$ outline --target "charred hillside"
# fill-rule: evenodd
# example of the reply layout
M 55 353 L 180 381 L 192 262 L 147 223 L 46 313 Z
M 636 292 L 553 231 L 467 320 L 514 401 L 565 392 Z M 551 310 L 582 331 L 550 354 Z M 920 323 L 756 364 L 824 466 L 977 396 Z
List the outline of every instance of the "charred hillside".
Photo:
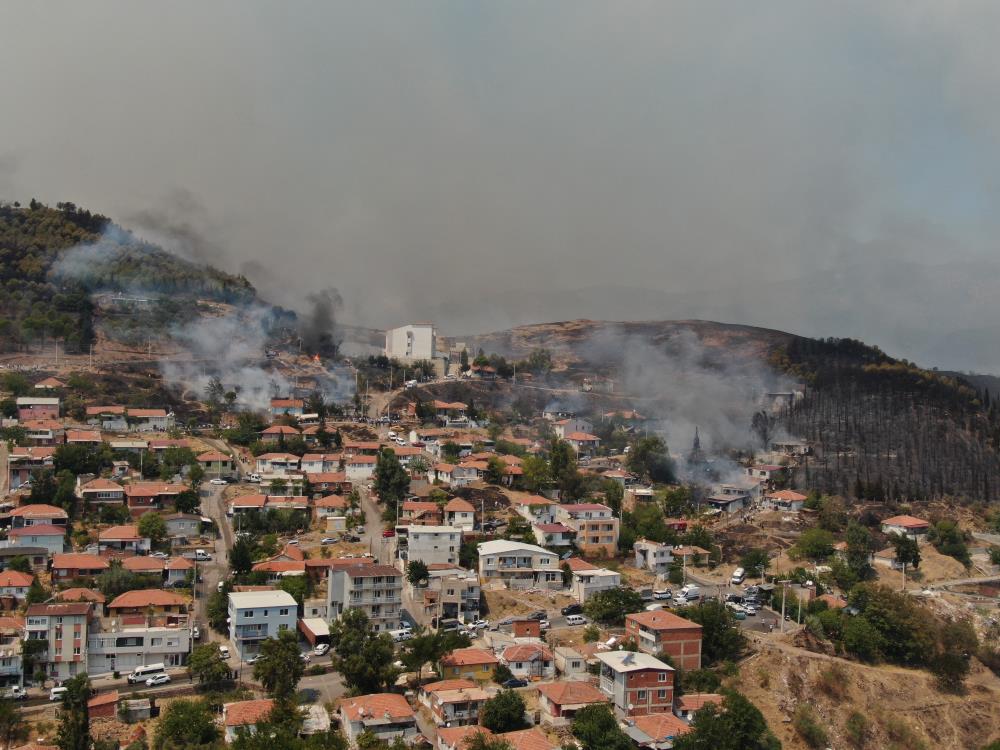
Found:
M 845 339 L 794 339 L 771 354 L 772 365 L 805 381 L 810 386 L 805 397 L 782 414 L 781 421 L 788 431 L 812 442 L 815 452 L 806 469 L 805 483 L 822 491 L 884 501 L 921 500 L 951 496 L 968 500 L 996 500 L 1000 494 L 1000 416 L 988 390 L 980 391 L 964 378 L 926 370 L 857 341 Z
M 33 200 L 28 206 L 0 204 L 0 340 L 0 348 L 8 351 L 25 349 L 40 341 L 62 340 L 68 353 L 84 351 L 94 341 L 94 292 L 109 292 L 150 297 L 143 303 L 153 310 L 152 318 L 166 321 L 198 299 L 226 302 L 247 302 L 255 297 L 254 289 L 245 278 L 186 261 L 134 236 L 104 216 L 79 208 L 71 203 L 59 203 L 54 209 Z

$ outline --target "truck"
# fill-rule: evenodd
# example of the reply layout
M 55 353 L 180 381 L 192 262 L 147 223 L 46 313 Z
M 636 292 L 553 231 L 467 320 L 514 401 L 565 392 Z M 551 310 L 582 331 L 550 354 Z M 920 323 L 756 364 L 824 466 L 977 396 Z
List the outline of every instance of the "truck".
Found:
M 700 600 L 700 588 L 696 585 L 692 584 L 688 584 L 683 586 L 678 595 L 678 601 L 688 602 Z
M 20 686 L 13 686 L 3 690 L 2 695 L 3 698 L 13 700 L 24 700 L 28 697 L 26 689 Z

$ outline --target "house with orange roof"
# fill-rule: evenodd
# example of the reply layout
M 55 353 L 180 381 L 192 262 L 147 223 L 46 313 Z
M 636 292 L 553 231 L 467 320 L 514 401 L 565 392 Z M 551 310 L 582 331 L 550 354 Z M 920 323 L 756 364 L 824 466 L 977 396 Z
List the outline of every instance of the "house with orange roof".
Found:
M 340 495 L 333 494 L 313 500 L 313 508 L 315 519 L 320 522 L 325 522 L 328 517 L 338 517 L 344 520 L 343 526 L 346 527 L 346 515 L 349 508 L 349 504 L 348 499 Z
M 674 708 L 674 714 L 688 724 L 690 724 L 698 710 L 709 704 L 717 705 L 721 705 L 723 698 L 721 694 L 705 693 L 689 693 L 679 697 L 675 703 Z
M 764 499 L 766 507 L 774 511 L 791 512 L 797 512 L 803 509 L 807 496 L 801 493 L 791 490 L 786 489 L 766 494 Z
M 23 668 L 22 653 L 23 643 L 26 633 L 24 617 L 7 615 L 0 617 L 0 657 L 0 687 L 19 686 L 23 685 Z
M 486 682 L 492 679 L 492 674 L 499 661 L 493 653 L 481 648 L 469 647 L 456 649 L 441 657 L 438 664 L 438 671 L 443 679 L 466 679 L 478 682 Z
M 10 446 L 8 453 L 8 489 L 12 491 L 17 490 L 30 481 L 33 474 L 54 467 L 55 446 Z
M 266 721 L 274 706 L 274 701 L 270 699 L 255 699 L 224 704 L 222 708 L 222 721 L 224 728 L 224 738 L 227 745 L 232 743 L 236 740 L 240 730 L 253 734 L 256 730 L 256 725 Z
M 54 594 L 54 600 L 64 602 L 89 602 L 101 605 L 101 609 L 106 601 L 106 597 L 100 592 L 96 590 L 87 588 L 78 587 L 74 588 L 69 588 L 59 591 Z
M 617 554 L 617 547 L 619 532 L 619 519 L 615 517 L 611 507 L 598 503 L 559 504 L 555 509 L 557 521 L 571 528 L 575 533 L 575 542 L 580 553 L 586 556 L 605 557 L 612 557 Z
M 11 524 L 13 528 L 35 525 L 49 525 L 66 526 L 68 519 L 68 515 L 66 511 L 59 507 L 47 504 L 30 504 L 17 507 L 10 512 Z
M 306 477 L 314 491 L 323 492 L 328 492 L 346 496 L 349 495 L 353 488 L 353 483 L 347 479 L 346 472 L 338 471 L 332 472 L 312 472 L 306 473 Z
M 147 554 L 151 548 L 151 542 L 149 538 L 141 536 L 138 530 L 138 526 L 134 524 L 113 526 L 98 533 L 99 550 L 110 550 L 123 553 L 128 552 L 135 554 Z
M 555 726 L 563 726 L 569 723 L 577 711 L 587 706 L 608 703 L 608 697 L 589 682 L 582 680 L 564 680 L 555 682 L 538 684 L 539 704 L 543 720 Z
M 928 532 L 930 528 L 930 522 L 926 520 L 909 515 L 897 515 L 881 521 L 881 529 L 884 534 L 895 534 L 910 537 L 914 539 L 918 539 L 925 536 Z
M 173 504 L 178 495 L 188 490 L 186 485 L 177 483 L 159 482 L 134 482 L 125 486 L 124 491 L 127 505 L 132 516 L 137 517 L 152 510 L 160 510 L 168 504 Z
M 445 525 L 451 526 L 459 529 L 464 533 L 470 533 L 474 531 L 475 527 L 475 507 L 469 502 L 463 498 L 455 497 L 448 501 L 443 508 Z
M 355 454 L 345 459 L 345 473 L 349 480 L 365 480 L 370 478 L 374 473 L 375 466 L 377 461 L 377 456 L 362 454 Z
M 643 750 L 668 750 L 673 747 L 676 739 L 691 731 L 687 723 L 671 713 L 657 713 L 634 717 L 624 728 L 625 733 Z
M 296 455 L 284 452 L 270 452 L 256 456 L 255 463 L 257 473 L 264 475 L 270 475 L 282 477 L 300 471 L 300 458 Z
M 629 614 L 625 617 L 625 636 L 636 643 L 637 647 L 643 652 L 655 655 L 665 653 L 670 656 L 677 667 L 686 670 L 701 669 L 702 626 L 665 610 L 656 610 Z
M 70 581 L 78 579 L 91 579 L 102 573 L 110 567 L 107 560 L 97 555 L 81 553 L 66 553 L 53 555 L 51 572 L 53 581 Z
M 525 495 L 511 498 L 511 507 L 520 515 L 531 524 L 550 524 L 556 522 L 556 509 L 557 503 L 540 495 Z
M 234 469 L 232 457 L 216 450 L 209 450 L 197 456 L 197 460 L 200 466 L 204 469 L 206 476 L 214 477 L 232 476 Z
M 576 431 L 568 433 L 564 439 L 574 450 L 578 456 L 585 457 L 591 457 L 595 455 L 599 449 L 601 440 L 598 436 L 585 432 Z
M 261 432 L 261 442 L 268 443 L 277 443 L 300 435 L 300 429 L 286 425 L 272 425 Z
M 433 465 L 430 473 L 433 480 L 450 485 L 453 482 L 456 465 L 443 462 L 438 462 Z
M 188 610 L 188 602 L 187 598 L 175 593 L 158 589 L 143 589 L 125 592 L 117 597 L 108 604 L 109 613 L 113 616 L 136 614 L 145 615 L 150 613 L 155 614 L 186 614 Z
M 119 699 L 119 693 L 116 689 L 99 693 L 91 698 L 87 702 L 87 713 L 89 719 L 102 718 L 116 718 L 117 706 Z
M 586 419 L 573 416 L 571 417 L 566 417 L 553 421 L 552 426 L 553 431 L 559 439 L 564 440 L 572 433 L 592 433 L 594 429 L 593 423 Z
M 468 424 L 468 418 L 466 414 L 469 405 L 462 402 L 447 402 L 435 399 L 432 403 L 438 422 L 447 427 L 461 427 Z
M 396 693 L 380 693 L 340 699 L 339 712 L 341 729 L 350 743 L 356 746 L 359 735 L 369 733 L 377 740 L 389 743 L 399 737 L 405 742 L 415 737 L 419 731 L 415 714 L 404 697 Z
M 119 505 L 125 502 L 125 494 L 123 486 L 109 479 L 101 478 L 96 478 L 81 484 L 78 477 L 76 494 L 88 506 L 113 505 Z
M 344 453 L 306 453 L 301 458 L 301 470 L 309 474 L 316 473 L 335 472 L 339 469 L 340 463 L 344 456 Z
M 0 596 L 5 597 L 11 597 L 20 602 L 24 600 L 34 579 L 32 575 L 18 571 L 7 569 L 0 572 Z
M 65 546 L 65 538 L 67 527 L 50 524 L 33 524 L 33 525 L 10 529 L 8 533 L 8 539 L 1 544 L 5 547 L 35 547 L 44 548 L 51 555 L 64 552 Z
M 148 575 L 156 575 L 162 577 L 166 563 L 161 559 L 144 555 L 134 555 L 136 556 L 127 557 L 122 560 L 122 567 L 133 573 Z
M 480 712 L 484 703 L 493 696 L 496 690 L 488 692 L 469 680 L 445 680 L 427 685 L 421 690 L 422 700 L 430 711 L 437 726 L 457 726 L 478 724 Z
M 554 656 L 547 646 L 539 643 L 525 643 L 508 646 L 501 655 L 501 662 L 507 666 L 515 677 L 532 680 L 549 680 L 555 678 L 555 665 Z
M 103 442 L 100 430 L 67 429 L 64 441 L 68 444 L 76 444 L 98 446 Z
M 65 383 L 54 377 L 48 377 L 34 384 L 34 388 L 37 390 L 50 390 L 64 388 L 66 387 Z
M 400 523 L 406 525 L 419 525 L 440 526 L 442 521 L 442 513 L 441 508 L 437 503 L 429 501 L 405 500 L 400 507 Z
M 539 728 L 533 727 L 534 728 L 503 733 L 496 735 L 499 738 L 510 745 L 515 750 L 556 750 L 557 745 L 553 744 Z
M 273 418 L 274 417 L 285 415 L 299 416 L 303 415 L 305 405 L 304 400 L 293 398 L 272 398 L 270 404 L 269 410 Z
M 183 438 L 151 438 L 148 442 L 149 450 L 153 453 L 160 454 L 171 448 L 192 448 L 192 442 Z
M 437 732 L 436 750 L 466 750 L 467 744 L 472 737 L 478 734 L 483 734 L 490 738 L 494 734 L 487 728 L 476 725 L 464 725 L 455 727 L 438 727 Z
M 531 528 L 536 542 L 540 545 L 550 549 L 557 548 L 569 548 L 573 545 L 576 535 L 575 530 L 565 524 L 556 522 L 557 523 L 547 523 L 533 524 Z
M 53 445 L 64 442 L 65 428 L 60 420 L 52 419 L 33 419 L 20 422 L 19 426 L 25 430 L 25 438 L 33 445 Z
M 187 581 L 189 574 L 193 574 L 196 565 L 190 560 L 182 557 L 172 557 L 165 567 L 167 578 L 167 585 L 177 585 Z

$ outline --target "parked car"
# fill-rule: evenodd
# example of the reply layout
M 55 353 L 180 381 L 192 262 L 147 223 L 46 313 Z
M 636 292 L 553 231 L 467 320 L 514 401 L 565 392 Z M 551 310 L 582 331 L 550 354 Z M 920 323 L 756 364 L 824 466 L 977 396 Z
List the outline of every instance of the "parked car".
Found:
M 68 692 L 68 688 L 62 686 L 59 686 L 51 688 L 49 700 L 52 701 L 58 701 L 62 700 L 63 696 Z
M 219 650 L 220 655 L 224 660 L 228 660 L 230 656 L 230 652 L 228 646 L 220 645 Z
M 490 624 L 490 621 L 486 619 L 480 619 L 472 623 L 471 627 L 482 629 L 488 628 Z
M 27 698 L 27 692 L 24 687 L 15 686 L 4 691 L 3 696 L 4 698 L 12 700 L 23 700 Z
M 518 678 L 512 678 L 502 683 L 502 687 L 509 689 L 516 688 L 527 687 L 528 683 L 526 680 Z
M 209 483 L 212 485 L 220 485 L 224 486 L 228 484 L 227 480 L 220 478 L 212 478 Z
M 672 599 L 672 592 L 668 589 L 654 589 L 653 594 L 653 600 L 668 600 Z
M 390 538 L 395 536 L 395 530 L 391 529 L 387 529 L 382 532 L 382 536 L 385 538 Z
M 360 537 L 354 534 L 348 534 L 343 536 L 343 541 L 354 543 L 362 541 Z
M 300 658 L 303 662 L 307 663 L 309 662 L 311 657 L 308 653 L 300 653 Z
M 322 656 L 326 654 L 330 649 L 330 644 L 326 643 L 320 643 L 315 647 L 314 652 L 317 656 Z
M 152 552 L 149 556 L 153 558 L 160 559 L 164 560 L 169 559 L 169 555 L 163 552 Z
M 549 620 L 545 619 L 539 621 L 540 628 L 542 631 L 550 629 L 551 625 Z
M 540 610 L 532 613 L 528 615 L 527 619 L 538 620 L 545 620 L 547 616 L 547 612 Z
M 148 686 L 153 686 L 165 684 L 171 682 L 170 676 L 165 673 L 160 673 L 149 678 L 144 682 Z
M 337 543 L 337 539 L 330 537 L 326 537 L 321 540 L 321 544 L 324 545 L 334 544 Z
M 579 615 L 583 613 L 583 609 L 582 605 L 578 604 L 573 604 L 563 607 L 561 610 L 562 615 L 566 616 L 573 615 Z
M 260 658 L 260 654 L 255 654 L 245 659 L 244 662 L 249 665 L 255 664 Z
M 201 635 L 199 626 L 195 625 L 192 630 L 192 638 L 195 640 L 199 640 Z

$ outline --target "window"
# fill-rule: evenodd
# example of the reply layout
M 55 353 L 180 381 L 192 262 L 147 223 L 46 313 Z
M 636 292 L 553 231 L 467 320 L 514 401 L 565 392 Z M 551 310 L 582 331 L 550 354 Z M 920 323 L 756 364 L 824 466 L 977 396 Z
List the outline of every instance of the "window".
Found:
M 81 647 L 78 646 L 73 648 L 73 654 L 76 655 L 80 655 L 81 653 Z
M 246 610 L 243 613 L 243 617 L 246 618 L 244 619 L 253 617 L 253 610 Z
M 657 697 L 661 700 L 665 700 L 667 696 L 667 690 L 663 689 L 659 689 L 657 692 Z
M 279 610 L 279 615 L 282 616 L 287 616 L 289 612 L 288 608 L 284 608 Z
M 151 645 L 154 646 L 161 646 L 163 642 L 163 640 L 164 639 L 155 637 L 151 639 Z
M 658 675 L 658 681 L 661 682 L 666 682 L 667 680 L 667 673 L 665 672 L 659 672 Z
M 637 699 L 640 701 L 646 700 L 646 690 L 639 690 L 637 693 Z

